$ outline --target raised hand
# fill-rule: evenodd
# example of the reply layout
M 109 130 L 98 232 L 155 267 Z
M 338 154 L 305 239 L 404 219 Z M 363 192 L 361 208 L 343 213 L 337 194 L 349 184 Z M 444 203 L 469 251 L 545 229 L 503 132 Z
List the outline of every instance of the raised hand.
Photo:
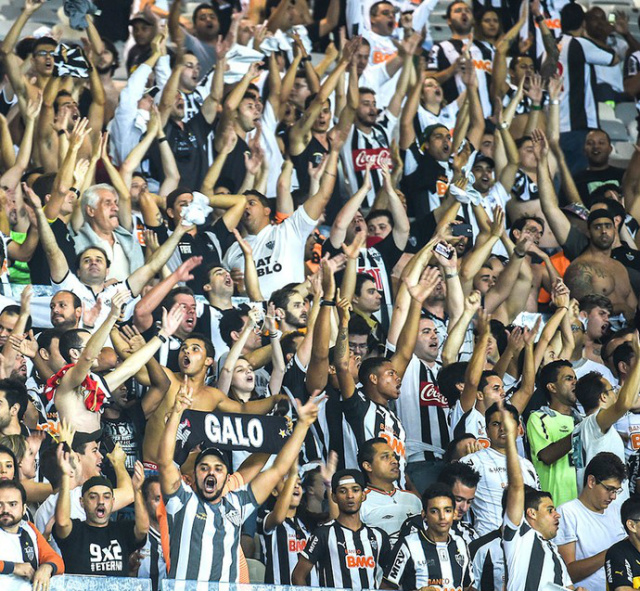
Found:
M 480 293 L 478 290 L 474 290 L 465 298 L 465 309 L 474 315 L 480 307 L 482 298 Z
M 21 293 L 20 298 L 20 314 L 30 314 L 31 310 L 31 302 L 33 294 L 33 290 L 31 285 L 27 285 Z
M 319 405 L 326 397 L 326 395 L 321 394 L 319 390 L 312 394 L 307 403 L 303 405 L 296 399 L 297 407 L 298 421 L 306 424 L 310 426 L 317 418 L 319 409 Z
M 445 242 L 439 242 L 447 248 L 449 256 L 448 258 L 435 250 L 433 251 L 433 255 L 441 266 L 445 268 L 453 269 L 457 269 L 457 254 L 455 248 L 449 244 Z
M 340 290 L 341 289 L 337 289 L 336 294 L 336 304 L 338 315 L 339 322 L 340 326 L 344 327 L 348 326 L 351 315 L 351 302 L 346 298 L 341 297 Z
M 131 292 L 127 289 L 117 291 L 112 298 L 111 302 L 111 306 L 110 315 L 113 317 L 119 318 L 122 312 L 124 305 L 130 300 L 131 296 Z
M 71 451 L 65 451 L 65 446 L 63 443 L 59 443 L 56 452 L 56 456 L 58 464 L 63 474 L 69 477 L 73 477 L 75 472 L 70 459 Z
M 145 480 L 144 467 L 140 461 L 136 461 L 134 467 L 134 472 L 132 478 L 132 482 L 134 491 L 138 492 L 142 490 L 142 487 Z
M 116 443 L 112 452 L 108 453 L 107 457 L 113 466 L 120 465 L 124 466 L 126 461 L 126 454 L 122 448 L 119 443 Z
M 37 97 L 28 101 L 25 113 L 25 119 L 31 121 L 35 121 L 39 115 L 41 110 L 43 100 L 43 96 L 41 92 L 38 92 Z
M 97 299 L 93 307 L 89 308 L 83 306 L 82 316 L 83 326 L 86 328 L 93 328 L 102 310 L 102 299 Z M 112 305 L 113 307 L 113 300 Z
M 523 349 L 525 344 L 524 339 L 523 331 L 522 327 L 516 326 L 510 331 L 507 341 L 508 341 L 508 345 L 515 353 L 519 353 Z
M 66 443 L 71 448 L 75 434 L 75 428 L 69 423 L 64 418 L 60 423 L 58 429 L 57 439 L 58 443 Z
M 194 275 L 192 273 L 193 269 L 200 265 L 202 263 L 203 257 L 201 256 L 195 256 L 191 257 L 181 264 L 175 272 L 175 274 L 179 282 L 185 282 L 185 283 L 194 279 Z
M 350 245 L 346 245 L 346 244 L 342 242 L 341 249 L 348 259 L 356 259 L 359 257 L 361 250 L 364 245 L 366 241 L 366 234 L 363 232 L 359 232 L 355 234 L 355 235 Z
M 569 309 L 570 297 L 570 293 L 569 289 L 559 277 L 554 284 L 551 295 L 552 301 L 557 308 L 565 308 Z
M 533 151 L 535 156 L 538 163 L 544 158 L 546 158 L 548 154 L 549 148 L 546 136 L 542 130 L 538 129 L 532 131 L 531 136 L 533 144 Z
M 276 322 L 276 308 L 274 303 L 270 302 L 267 307 L 267 312 L 264 318 L 264 328 L 268 331 L 270 335 L 275 334 L 278 330 Z M 251 319 L 251 313 L 253 310 L 248 314 Z
M 9 340 L 13 349 L 24 356 L 33 360 L 37 354 L 39 347 L 32 330 L 30 330 L 28 336 L 10 335 Z
M 140 349 L 146 344 L 146 341 L 135 326 L 124 325 L 119 331 L 120 336 L 127 344 L 127 348 L 124 352 L 131 354 Z
M 86 137 L 91 133 L 91 129 L 88 125 L 90 121 L 86 118 L 81 118 L 76 121 L 70 134 L 69 139 L 69 147 L 74 149 L 78 149 L 82 146 L 84 142 Z
M 329 263 L 327 254 L 325 259 L 324 257 L 321 262 L 322 274 L 321 272 L 322 288 L 325 297 L 332 299 L 335 297 L 336 287 L 334 273 Z
M 504 229 L 504 210 L 500 206 L 496 206 L 493 210 L 493 219 L 490 225 L 490 232 L 492 236 L 500 237 Z
M 540 328 L 541 322 L 541 316 L 538 316 L 534 325 L 531 329 L 524 327 L 523 330 L 523 339 L 526 346 L 529 346 L 533 344 L 538 333 Z
M 555 100 L 559 99 L 561 93 L 563 88 L 563 77 L 556 74 L 550 78 L 548 84 L 548 88 L 549 96 L 551 100 Z
M 517 434 L 518 426 L 515 419 L 511 413 L 503 406 L 502 411 L 502 425 L 506 435 L 508 439 L 512 439 L 515 440 Z
M 178 302 L 170 309 L 169 313 L 164 307 L 163 310 L 162 317 L 161 332 L 167 337 L 173 336 L 182 323 L 186 314 L 184 309 Z
M 74 169 L 73 175 L 74 179 L 74 183 L 76 187 L 81 187 L 85 180 L 90 166 L 90 162 L 87 158 L 84 158 L 77 160 L 76 165 Z
M 489 335 L 491 332 L 490 322 L 491 320 L 491 315 L 486 313 L 483 309 L 479 309 L 477 316 L 477 330 L 479 335 Z
M 416 285 L 411 285 L 407 277 L 403 277 L 403 281 L 411 297 L 422 305 L 436 287 L 441 278 L 439 270 L 433 267 L 427 267 Z
M 184 381 L 181 385 L 176 396 L 173 408 L 173 412 L 180 415 L 185 410 L 192 407 L 193 401 L 193 388 L 189 385 L 187 376 L 185 376 Z
M 332 450 L 330 452 L 326 463 L 321 464 L 320 469 L 323 481 L 326 485 L 328 483 L 330 484 L 334 474 L 337 470 L 338 464 L 338 455 L 336 451 Z
M 245 256 L 251 257 L 253 253 L 251 245 L 248 242 L 240 233 L 235 227 L 233 231 L 234 236 L 241 250 Z
M 525 90 L 525 95 L 534 103 L 539 105 L 542 101 L 543 95 L 543 85 L 542 77 L 538 74 L 533 74 L 530 78 L 529 84 L 529 88 Z

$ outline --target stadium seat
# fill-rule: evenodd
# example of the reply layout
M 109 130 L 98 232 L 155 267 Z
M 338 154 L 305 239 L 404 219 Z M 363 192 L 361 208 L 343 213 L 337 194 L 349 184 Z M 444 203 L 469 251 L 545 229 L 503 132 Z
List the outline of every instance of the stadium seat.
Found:
M 635 151 L 634 146 L 632 142 L 618 142 L 614 142 L 615 157 L 619 159 L 630 159 L 633 155 Z
M 629 102 L 624 102 L 616 105 L 615 110 L 615 114 L 616 118 L 620 120 L 627 125 L 631 122 L 635 122 L 636 118 L 638 114 L 635 103 Z
M 609 134 L 612 141 L 630 141 L 629 133 L 626 126 L 622 122 L 618 120 L 609 120 L 603 119 L 600 123 L 600 127 Z
M 612 121 L 616 121 L 618 118 L 613 108 L 610 104 L 601 101 L 598 105 L 598 110 L 599 118 L 602 120 Z
M 246 559 L 249 571 L 249 578 L 251 584 L 260 584 L 264 583 L 265 577 L 265 571 L 266 569 L 264 564 L 258 560 L 249 558 Z

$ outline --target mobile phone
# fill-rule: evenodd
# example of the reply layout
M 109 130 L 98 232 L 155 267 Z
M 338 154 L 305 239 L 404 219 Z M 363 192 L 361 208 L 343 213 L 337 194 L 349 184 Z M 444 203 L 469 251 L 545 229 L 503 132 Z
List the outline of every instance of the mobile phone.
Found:
M 434 248 L 435 252 L 448 259 L 452 259 L 452 251 L 449 247 L 442 243 L 437 243 Z
M 111 437 L 108 436 L 103 439 L 103 444 L 107 453 L 112 453 L 115 448 L 115 443 Z
M 458 224 L 451 224 L 450 229 L 452 236 L 461 237 L 467 237 L 471 238 L 473 234 L 472 233 L 472 225 L 464 223 L 460 223 Z
M 615 24 L 616 17 L 615 13 L 611 12 L 610 14 L 609 12 L 608 19 L 609 23 L 613 24 L 614 22 Z

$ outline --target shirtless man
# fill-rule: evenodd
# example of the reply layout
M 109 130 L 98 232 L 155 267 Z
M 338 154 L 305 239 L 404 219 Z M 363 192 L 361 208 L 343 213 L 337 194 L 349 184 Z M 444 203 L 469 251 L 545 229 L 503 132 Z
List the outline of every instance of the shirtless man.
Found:
M 92 433 L 99 430 L 102 405 L 111 392 L 136 374 L 151 358 L 164 342 L 174 334 L 183 319 L 184 311 L 179 305 L 174 306 L 169 312 L 163 311 L 162 325 L 159 333 L 109 373 L 101 377 L 90 372 L 96 367 L 98 358 L 106 340 L 121 315 L 122 307 L 131 295 L 127 290 L 119 290 L 112 298 L 110 311 L 107 318 L 93 335 L 83 332 L 79 334 L 82 344 L 70 350 L 71 363 L 64 367 L 48 381 L 45 393 L 49 399 L 53 398 L 60 420 L 66 420 L 77 432 Z
M 159 445 L 165 426 L 166 416 L 174 406 L 177 394 L 182 386 L 193 393 L 193 400 L 190 410 L 210 412 L 217 410 L 230 413 L 267 414 L 281 400 L 287 400 L 286 395 L 274 395 L 264 399 L 241 403 L 230 399 L 221 390 L 206 385 L 205 380 L 214 361 L 215 354 L 211 342 L 204 335 L 192 334 L 182 344 L 179 354 L 179 372 L 174 372 L 164 367 L 164 369 L 171 382 L 169 389 L 158 408 L 148 419 L 143 445 L 143 457 L 146 468 L 158 462 Z
M 22 70 L 22 64 L 20 58 L 13 52 L 21 32 L 29 18 L 44 4 L 44 0 L 25 0 L 24 9 L 15 21 L 0 47 L 0 56 L 4 62 L 7 70 L 7 74 L 14 92 L 21 98 L 35 100 L 44 89 L 47 83 L 51 79 L 53 71 L 53 60 L 52 53 L 55 49 L 57 44 L 55 40 L 49 37 L 44 37 L 35 42 L 32 59 L 33 68 L 35 75 L 35 85 Z
M 583 253 L 570 264 L 565 273 L 564 279 L 571 292 L 572 297 L 579 299 L 591 294 L 601 295 L 610 299 L 614 314 L 622 313 L 629 322 L 634 318 L 638 302 L 636 296 L 633 292 L 627 271 L 622 264 L 611 258 L 611 251 L 615 236 L 615 225 L 613 215 L 606 210 L 599 209 L 590 213 L 587 222 L 590 241 L 589 245 Z

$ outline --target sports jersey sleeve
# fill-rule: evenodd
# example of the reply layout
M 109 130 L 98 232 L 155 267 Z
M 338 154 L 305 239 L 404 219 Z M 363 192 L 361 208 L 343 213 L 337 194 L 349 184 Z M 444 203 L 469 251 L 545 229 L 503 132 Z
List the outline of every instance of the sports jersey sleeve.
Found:
M 588 64 L 606 66 L 612 66 L 616 55 L 614 51 L 608 48 L 597 45 L 592 41 L 582 37 L 578 38 L 574 38 L 574 40 L 579 41 L 582 47 L 585 59 Z
M 605 558 L 605 569 L 607 585 L 607 589 L 614 591 L 620 587 L 635 588 L 634 581 L 635 577 L 633 576 L 632 563 L 626 553 L 623 552 L 620 544 L 616 544 L 607 551 Z
M 163 499 L 165 503 L 167 511 L 167 514 L 172 515 L 176 514 L 184 506 L 194 493 L 193 490 L 188 489 L 186 485 L 181 481 L 180 485 L 174 493 L 168 494 L 163 494 Z
M 637 75 L 640 71 L 640 52 L 636 51 L 627 57 L 625 61 L 624 68 L 624 79 Z
M 382 536 L 382 542 L 377 562 L 384 571 L 390 563 L 392 550 L 389 535 L 383 530 L 376 527 Z
M 309 536 L 304 550 L 299 554 L 313 564 L 316 565 L 323 557 L 327 551 L 328 531 L 328 527 L 319 527 L 314 533 Z
M 384 569 L 384 574 L 383 578 L 390 583 L 398 587 L 402 586 L 403 589 L 415 589 L 415 567 L 408 547 L 404 539 L 400 538 L 396 543 L 391 553 L 387 568 Z
M 246 485 L 246 486 L 231 493 L 237 496 L 241 504 L 242 517 L 243 521 L 256 510 L 259 506 L 252 489 L 251 485 Z

